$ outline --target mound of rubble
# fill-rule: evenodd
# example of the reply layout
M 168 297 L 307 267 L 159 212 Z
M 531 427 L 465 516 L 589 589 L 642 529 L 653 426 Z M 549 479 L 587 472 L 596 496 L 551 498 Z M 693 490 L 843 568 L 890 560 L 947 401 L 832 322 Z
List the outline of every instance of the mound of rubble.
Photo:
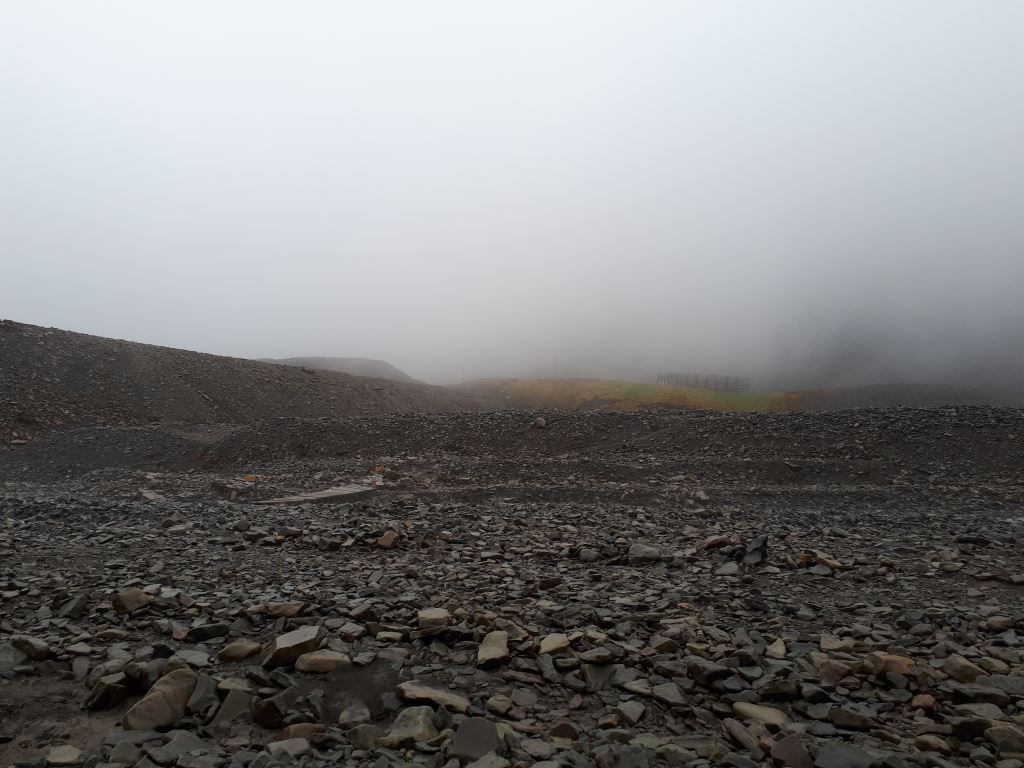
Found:
M 55 426 L 88 423 L 136 425 L 158 422 L 178 422 L 192 424 L 243 423 L 280 416 L 312 417 L 401 412 L 472 411 L 480 407 L 472 397 L 445 388 L 232 358 L 105 338 L 0 320 L 0 444 L 19 445 Z

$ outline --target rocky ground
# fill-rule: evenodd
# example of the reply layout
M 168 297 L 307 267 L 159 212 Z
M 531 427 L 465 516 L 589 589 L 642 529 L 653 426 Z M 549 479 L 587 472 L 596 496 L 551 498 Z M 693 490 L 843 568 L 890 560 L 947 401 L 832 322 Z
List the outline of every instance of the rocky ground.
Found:
M 220 768 L 281 766 L 645 766 L 835 768 L 968 765 L 1023 768 L 1024 748 L 1024 411 L 965 407 L 751 415 L 692 413 L 471 413 L 304 421 L 285 418 L 251 425 L 86 427 L 53 432 L 0 455 L 0 764 Z M 359 502 L 282 507 L 253 503 L 274 495 L 326 488 L 343 483 L 362 483 L 374 491 Z

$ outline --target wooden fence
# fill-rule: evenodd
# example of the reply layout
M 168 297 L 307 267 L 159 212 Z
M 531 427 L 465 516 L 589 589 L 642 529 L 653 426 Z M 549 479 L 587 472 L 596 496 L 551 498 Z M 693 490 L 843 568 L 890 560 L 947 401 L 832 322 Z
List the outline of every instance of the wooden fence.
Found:
M 657 383 L 674 386 L 698 388 L 726 392 L 749 392 L 749 379 L 742 377 L 701 374 L 659 373 L 657 377 Z

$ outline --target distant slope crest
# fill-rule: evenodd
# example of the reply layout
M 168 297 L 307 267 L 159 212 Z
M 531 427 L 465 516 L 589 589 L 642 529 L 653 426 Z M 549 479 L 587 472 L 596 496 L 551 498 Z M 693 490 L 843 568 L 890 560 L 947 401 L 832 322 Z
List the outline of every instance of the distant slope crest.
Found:
M 293 357 L 280 359 L 264 358 L 260 361 L 281 365 L 345 373 L 350 375 L 376 378 L 408 383 L 422 383 L 408 375 L 386 361 L 374 359 L 355 357 L 343 357 L 314 356 L 310 357 Z

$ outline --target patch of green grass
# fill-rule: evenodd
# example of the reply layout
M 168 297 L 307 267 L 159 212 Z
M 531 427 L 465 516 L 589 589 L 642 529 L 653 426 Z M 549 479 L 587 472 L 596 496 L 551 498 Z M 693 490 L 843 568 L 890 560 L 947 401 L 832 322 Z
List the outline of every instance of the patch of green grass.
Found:
M 469 388 L 477 393 L 514 407 L 529 408 L 587 409 L 632 410 L 644 408 L 671 408 L 745 412 L 779 410 L 787 409 L 788 396 L 783 393 L 755 393 L 717 392 L 709 390 L 613 380 L 589 379 L 504 379 L 500 380 L 482 380 L 472 383 Z

